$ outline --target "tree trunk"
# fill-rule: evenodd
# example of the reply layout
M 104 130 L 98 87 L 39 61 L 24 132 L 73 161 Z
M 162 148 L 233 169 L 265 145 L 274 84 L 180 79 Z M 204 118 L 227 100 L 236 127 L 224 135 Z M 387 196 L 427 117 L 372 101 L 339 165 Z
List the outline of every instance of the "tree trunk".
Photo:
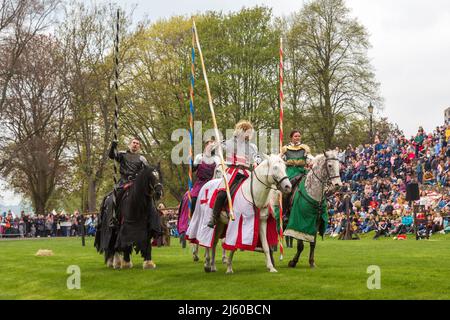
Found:
M 88 182 L 88 211 L 91 212 L 96 212 L 96 181 L 94 176 L 90 176 Z
M 39 195 L 37 195 L 33 197 L 33 202 L 35 210 L 35 214 L 38 215 L 45 215 L 46 213 L 45 207 L 45 203 L 40 199 Z
M 326 151 L 331 150 L 333 146 L 332 147 L 333 141 L 333 132 L 330 131 L 333 129 L 329 128 L 325 128 L 324 132 L 325 132 L 323 139 L 324 143 L 324 146 Z
M 83 179 L 81 187 L 80 207 L 82 212 L 86 212 L 88 208 L 88 202 L 86 183 L 85 179 Z

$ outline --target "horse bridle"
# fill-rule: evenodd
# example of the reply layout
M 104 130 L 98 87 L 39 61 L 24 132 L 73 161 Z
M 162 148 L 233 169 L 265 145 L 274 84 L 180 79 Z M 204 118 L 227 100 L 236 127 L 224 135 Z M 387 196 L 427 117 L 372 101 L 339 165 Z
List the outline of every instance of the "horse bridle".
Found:
M 270 189 L 276 191 L 278 191 L 278 189 L 271 188 L 273 187 L 260 180 L 256 173 L 255 168 L 253 168 L 249 171 L 251 171 L 250 182 L 250 189 L 252 200 L 252 204 L 255 211 L 256 212 L 257 207 L 256 207 L 254 194 L 253 191 L 253 176 L 255 176 L 260 183 L 264 185 L 266 189 Z M 284 180 L 289 179 L 286 174 L 282 179 L 278 181 L 276 178 L 272 176 L 273 179 L 277 186 L 277 188 L 281 186 L 281 184 Z M 267 176 L 269 176 L 270 168 L 270 166 L 268 166 Z
M 320 181 L 322 185 L 327 185 L 331 182 L 330 181 L 336 178 L 340 178 L 340 175 L 332 176 L 331 176 L 329 171 L 328 164 L 331 161 L 338 161 L 339 163 L 339 159 L 337 158 L 328 158 L 328 157 L 325 151 L 323 153 L 325 157 L 325 164 L 327 176 L 326 180 L 324 181 L 318 177 L 313 167 L 311 170 L 314 176 Z
M 314 176 L 321 182 L 322 186 L 322 192 L 324 191 L 325 187 L 330 185 L 331 180 L 336 178 L 340 178 L 340 176 L 331 176 L 329 170 L 328 166 L 328 162 L 333 161 L 339 161 L 339 159 L 332 157 L 334 158 L 328 158 L 328 157 L 325 151 L 323 153 L 325 157 L 325 164 L 327 175 L 326 181 L 322 181 L 317 175 L 313 167 L 311 170 Z M 316 227 L 319 228 L 320 220 L 319 222 L 320 216 L 320 209 L 322 204 L 324 200 L 323 196 L 323 192 L 317 209 Z
M 160 175 L 158 171 L 155 168 L 153 171 L 152 169 L 152 173 L 157 179 L 158 183 L 154 184 L 156 185 L 150 184 L 150 196 L 153 196 L 159 192 L 162 194 L 163 186 L 161 182 L 158 181 L 160 181 L 159 176 Z M 156 176 L 155 174 L 156 172 Z
M 285 179 L 289 180 L 289 178 L 286 174 L 281 180 L 277 180 L 272 174 L 272 177 L 275 183 L 276 183 L 277 189 L 273 188 L 272 187 L 272 186 L 265 183 L 258 177 L 255 170 L 253 168 L 251 171 L 251 179 L 253 176 L 254 175 L 259 182 L 265 186 L 267 190 L 268 189 L 275 190 L 275 191 L 280 190 L 277 188 L 281 188 L 281 184 Z M 270 168 L 270 166 L 268 166 L 267 176 L 269 176 Z

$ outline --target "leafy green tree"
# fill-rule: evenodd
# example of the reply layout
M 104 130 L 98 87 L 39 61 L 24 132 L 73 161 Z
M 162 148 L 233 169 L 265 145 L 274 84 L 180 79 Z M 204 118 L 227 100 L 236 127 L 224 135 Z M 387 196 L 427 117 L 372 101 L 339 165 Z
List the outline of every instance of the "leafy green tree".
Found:
M 370 46 L 368 33 L 358 20 L 350 16 L 350 12 L 343 0 L 315 0 L 306 4 L 302 10 L 289 18 L 291 27 L 287 32 L 287 46 L 286 50 L 294 59 L 288 63 L 287 77 L 294 81 L 287 92 L 288 100 L 292 104 L 293 112 L 297 113 L 302 112 L 301 124 L 318 148 L 332 148 L 336 141 L 336 133 L 338 129 L 351 119 L 367 115 L 367 106 L 371 100 L 375 105 L 381 105 L 382 101 L 379 95 L 379 85 L 376 80 L 367 52 Z

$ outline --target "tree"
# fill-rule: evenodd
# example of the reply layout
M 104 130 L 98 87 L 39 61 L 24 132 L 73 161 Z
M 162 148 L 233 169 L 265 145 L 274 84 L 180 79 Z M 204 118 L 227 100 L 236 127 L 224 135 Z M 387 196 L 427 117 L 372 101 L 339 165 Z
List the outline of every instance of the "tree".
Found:
M 26 46 L 33 38 L 44 30 L 53 22 L 50 15 L 60 6 L 61 0 L 46 0 L 42 1 L 36 0 L 0 0 L 0 116 L 6 100 L 8 87 L 12 78 L 15 73 L 16 68 L 21 67 L 17 64 Z
M 278 128 L 278 63 L 279 59 L 278 48 L 280 30 L 274 27 L 272 10 L 266 7 L 255 7 L 253 8 L 244 8 L 237 12 L 224 15 L 213 12 L 206 14 L 198 24 L 198 30 L 201 41 L 213 97 L 219 124 L 223 129 L 228 128 L 232 129 L 239 120 L 246 119 L 252 121 L 256 128 Z M 206 104 L 206 96 L 203 79 L 199 76 L 197 88 L 200 103 Z
M 369 101 L 381 106 L 382 100 L 378 94 L 379 87 L 366 52 L 370 46 L 366 29 L 356 19 L 351 17 L 350 13 L 343 0 L 315 0 L 306 4 L 302 10 L 291 17 L 291 27 L 287 33 L 287 52 L 291 51 L 290 55 L 294 56 L 293 60 L 288 62 L 287 78 L 295 81 L 288 87 L 287 96 L 287 107 L 297 112 L 300 107 L 302 115 L 302 124 L 317 147 L 332 148 L 335 142 L 335 134 L 339 127 L 355 117 L 365 116 Z
M 141 138 L 143 150 L 150 163 L 155 164 L 161 161 L 163 171 L 166 190 L 179 201 L 183 192 L 186 188 L 187 167 L 174 164 L 171 160 L 171 151 L 174 145 L 171 139 L 172 133 L 175 129 L 188 127 L 188 94 L 189 86 L 191 23 L 188 19 L 180 17 L 173 17 L 167 21 L 159 21 L 149 27 L 141 26 L 129 41 L 134 44 L 130 54 L 132 60 L 126 65 L 126 69 L 123 74 L 123 79 L 131 79 L 122 86 L 122 108 L 121 117 L 122 131 Z
M 96 212 L 98 189 L 101 185 L 108 161 L 108 153 L 112 138 L 114 103 L 114 85 L 113 40 L 115 36 L 115 31 L 112 27 L 115 23 L 116 12 L 109 5 L 95 5 L 87 7 L 81 3 L 74 3 L 67 12 L 63 23 L 59 27 L 59 36 L 65 45 L 64 51 L 70 67 L 67 76 L 67 83 L 70 90 L 71 98 L 69 106 L 75 118 L 74 124 L 76 128 L 73 138 L 70 142 L 70 146 L 74 154 L 73 164 L 76 168 L 74 181 L 72 187 L 81 191 L 81 207 L 82 211 Z M 125 40 L 121 45 L 121 51 L 119 73 L 121 73 L 126 63 L 127 44 Z M 121 12 L 121 31 L 120 38 L 125 39 L 129 19 Z
M 129 132 L 139 136 L 143 141 L 144 150 L 154 164 L 162 160 L 165 179 L 165 186 L 178 201 L 187 187 L 187 166 L 180 166 L 171 161 L 171 150 L 178 142 L 171 141 L 172 132 L 176 129 L 188 129 L 189 105 L 189 98 L 188 94 L 190 85 L 192 24 L 191 20 L 184 17 L 172 17 L 171 19 L 159 21 L 147 28 L 143 27 L 129 40 L 135 44 L 131 54 L 134 59 L 124 72 L 124 78 L 129 79 L 122 89 L 123 102 L 122 125 Z M 204 56 L 218 122 L 221 129 L 233 128 L 236 122 L 242 119 L 250 119 L 259 128 L 278 127 L 277 72 L 279 31 L 272 26 L 272 13 L 270 9 L 257 7 L 226 15 L 211 12 L 195 17 Z M 197 54 L 195 81 L 195 93 L 196 121 L 201 121 L 204 130 L 212 128 L 212 124 L 201 67 Z
M 27 43 L 19 60 L 14 75 L 11 79 L 5 103 L 4 116 L 0 122 L 5 129 L 1 134 L 0 171 L 17 191 L 31 198 L 37 214 L 46 214 L 48 202 L 56 188 L 63 184 L 69 177 L 65 176 L 66 165 L 65 148 L 72 129 L 71 116 L 67 107 L 69 96 L 65 85 L 64 76 L 67 71 L 67 65 L 59 43 L 52 37 L 40 35 L 35 37 Z

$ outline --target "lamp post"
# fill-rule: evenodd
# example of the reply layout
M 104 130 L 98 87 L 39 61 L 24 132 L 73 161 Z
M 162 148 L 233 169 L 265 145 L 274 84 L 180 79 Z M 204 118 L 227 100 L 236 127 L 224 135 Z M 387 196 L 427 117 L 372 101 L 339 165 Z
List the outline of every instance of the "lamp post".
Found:
M 370 117 L 370 144 L 374 143 L 373 142 L 373 116 L 374 108 L 370 102 L 368 109 Z

